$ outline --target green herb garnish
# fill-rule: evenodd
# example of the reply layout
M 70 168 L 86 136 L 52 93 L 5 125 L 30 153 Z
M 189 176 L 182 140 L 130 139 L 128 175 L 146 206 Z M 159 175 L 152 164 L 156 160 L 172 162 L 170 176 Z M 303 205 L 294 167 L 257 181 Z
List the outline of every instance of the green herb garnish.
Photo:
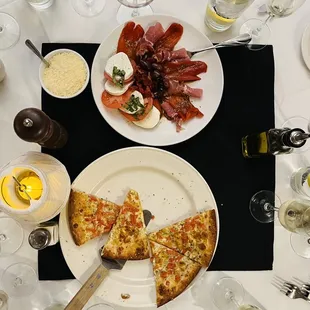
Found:
M 135 95 L 131 95 L 131 96 L 129 100 L 126 104 L 126 109 L 131 112 L 136 112 L 135 114 L 139 114 L 139 115 L 144 113 L 145 108 L 143 104 L 141 104 L 139 98 L 134 96 Z M 141 110 L 137 112 L 136 111 L 140 108 L 141 108 Z
M 123 87 L 124 85 L 125 76 L 126 72 L 123 70 L 118 69 L 115 65 L 113 68 L 112 77 L 114 84 L 120 87 Z

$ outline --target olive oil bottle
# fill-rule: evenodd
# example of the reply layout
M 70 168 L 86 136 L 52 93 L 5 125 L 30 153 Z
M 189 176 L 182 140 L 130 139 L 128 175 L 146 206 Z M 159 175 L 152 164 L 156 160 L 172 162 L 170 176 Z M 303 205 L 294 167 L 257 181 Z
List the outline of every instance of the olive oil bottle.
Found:
M 267 131 L 256 134 L 251 134 L 246 136 L 242 138 L 242 153 L 245 158 L 258 158 L 264 156 L 270 155 L 274 155 L 289 154 L 293 152 L 294 148 L 299 148 L 303 146 L 306 142 L 310 135 L 299 128 L 292 129 L 288 128 L 282 128 L 280 129 L 271 129 Z

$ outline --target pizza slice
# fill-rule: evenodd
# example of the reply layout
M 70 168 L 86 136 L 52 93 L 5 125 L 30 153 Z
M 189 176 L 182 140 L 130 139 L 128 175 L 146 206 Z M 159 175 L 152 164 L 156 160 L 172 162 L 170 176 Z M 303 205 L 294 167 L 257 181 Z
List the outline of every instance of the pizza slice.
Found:
M 95 196 L 87 194 L 83 192 L 72 190 L 70 196 L 68 212 L 70 228 L 72 235 L 76 245 L 81 245 L 90 240 L 105 233 L 110 231 L 116 220 L 120 210 L 120 206 L 116 205 L 116 204 Z
M 175 251 L 152 241 L 150 243 L 152 254 L 151 260 L 153 265 L 153 271 L 155 278 L 157 302 L 157 307 L 161 306 L 173 299 L 183 292 L 193 280 L 199 271 L 201 267 L 199 264 L 191 260 L 185 256 Z
M 107 242 L 102 251 L 102 256 L 108 258 L 115 259 L 138 260 L 149 258 L 149 253 L 148 242 L 146 233 L 143 213 L 138 193 L 134 190 L 130 190 L 125 200 L 122 208 L 115 224 L 111 231 Z
M 214 252 L 217 238 L 217 232 L 215 210 L 208 210 L 172 225 L 171 225 L 149 235 L 149 239 L 161 244 L 182 254 L 195 261 L 205 267 L 209 266 L 211 260 Z

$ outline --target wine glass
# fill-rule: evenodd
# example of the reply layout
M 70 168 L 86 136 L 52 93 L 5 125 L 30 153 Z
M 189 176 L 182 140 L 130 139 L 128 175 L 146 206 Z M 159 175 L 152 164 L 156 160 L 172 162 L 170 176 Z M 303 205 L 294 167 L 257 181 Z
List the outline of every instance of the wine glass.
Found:
M 23 242 L 23 239 L 24 235 L 23 230 L 21 226 L 18 222 L 13 219 L 9 217 L 0 217 L 0 257 L 3 256 L 8 256 L 15 253 L 21 246 Z
M 61 304 L 53 304 L 44 309 L 47 310 L 64 310 L 66 306 L 65 306 Z
M 20 37 L 20 28 L 15 18 L 8 14 L 3 12 L 0 12 L 0 50 L 8 49 L 9 48 L 15 45 L 18 41 Z
M 118 23 L 122 24 L 138 16 L 152 15 L 153 11 L 150 5 L 149 4 L 154 0 L 118 0 L 121 4 L 118 10 L 116 18 L 117 18 Z
M 4 291 L 0 290 L 0 310 L 4 309 L 2 310 L 4 310 L 8 308 L 8 296 Z
M 71 0 L 72 5 L 75 11 L 80 15 L 84 17 L 93 17 L 99 15 L 103 10 L 105 6 L 106 2 L 106 0 Z
M 98 304 L 94 305 L 87 309 L 88 310 L 114 310 L 114 308 L 107 304 L 99 303 L 101 304 Z
M 266 13 L 268 13 L 268 17 L 263 21 L 255 18 L 247 20 L 240 28 L 240 34 L 246 33 L 250 33 L 252 36 L 252 40 L 248 46 L 249 49 L 256 51 L 264 48 L 269 40 L 271 31 L 268 25 L 268 22 L 275 17 L 284 17 L 289 15 L 296 11 L 306 0 L 268 0 L 266 7 Z
M 255 309 L 260 310 L 257 306 L 251 305 L 243 304 L 244 294 L 245 296 L 244 289 L 241 283 L 232 278 L 226 277 L 219 280 L 213 287 L 213 292 L 212 296 L 213 298 L 213 302 L 219 310 L 236 310 L 234 309 L 243 310 L 253 310 Z
M 1 281 L 3 285 L 5 290 L 7 291 L 9 296 L 16 297 L 30 296 L 34 292 L 36 288 L 38 283 L 38 279 L 37 274 L 33 268 L 27 264 L 21 263 L 17 263 L 8 267 L 4 272 L 2 276 Z

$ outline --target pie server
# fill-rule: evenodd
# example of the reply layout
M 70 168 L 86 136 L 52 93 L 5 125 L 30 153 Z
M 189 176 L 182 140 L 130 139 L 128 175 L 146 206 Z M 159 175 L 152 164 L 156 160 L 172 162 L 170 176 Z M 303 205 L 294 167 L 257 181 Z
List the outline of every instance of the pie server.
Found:
M 101 257 L 101 248 L 99 254 L 102 260 L 102 262 L 85 283 L 77 293 L 66 307 L 65 310 L 81 310 L 92 296 L 103 281 L 108 275 L 110 270 L 121 270 L 125 264 L 127 260 L 119 260 L 109 259 Z M 143 210 L 145 226 L 147 226 L 150 221 L 152 216 L 151 212 L 147 210 Z

